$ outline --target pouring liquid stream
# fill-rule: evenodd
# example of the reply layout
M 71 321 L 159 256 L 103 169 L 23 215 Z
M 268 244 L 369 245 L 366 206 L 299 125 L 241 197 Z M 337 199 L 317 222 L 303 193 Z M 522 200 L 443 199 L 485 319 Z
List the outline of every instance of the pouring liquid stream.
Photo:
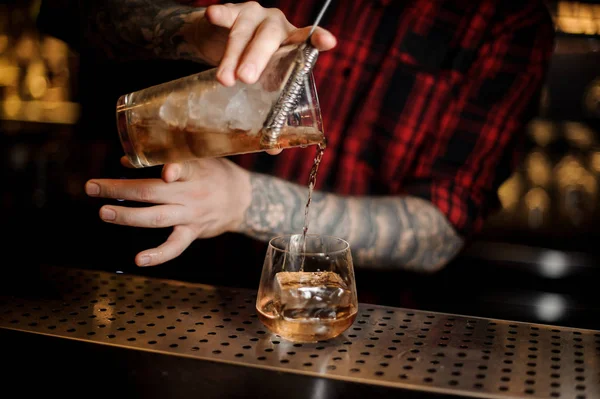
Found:
M 304 268 L 306 249 L 306 237 L 309 226 L 309 210 L 312 198 L 312 193 L 316 184 L 318 169 L 326 147 L 326 142 L 324 141 L 318 144 L 317 151 L 309 176 L 308 197 L 305 208 L 304 225 L 299 241 L 293 236 L 290 242 L 290 248 L 296 248 L 296 251 L 292 251 L 297 253 L 291 256 L 295 259 L 299 248 L 301 252 L 301 256 L 299 272 L 303 272 Z M 330 4 L 332 0 L 325 0 L 318 15 L 317 16 L 307 37 L 305 42 L 307 46 L 312 47 L 311 42 L 311 38 L 316 28 L 319 24 L 322 18 Z
M 306 237 L 309 227 L 310 220 L 309 215 L 310 206 L 312 199 L 312 194 L 316 183 L 319 166 L 321 162 L 326 147 L 326 143 L 319 143 L 317 149 L 317 150 L 309 176 L 308 193 L 308 197 L 307 202 L 305 206 L 304 223 L 300 245 L 301 250 L 302 254 L 306 253 Z M 300 270 L 301 272 L 304 271 L 304 266 L 305 256 L 302 256 Z

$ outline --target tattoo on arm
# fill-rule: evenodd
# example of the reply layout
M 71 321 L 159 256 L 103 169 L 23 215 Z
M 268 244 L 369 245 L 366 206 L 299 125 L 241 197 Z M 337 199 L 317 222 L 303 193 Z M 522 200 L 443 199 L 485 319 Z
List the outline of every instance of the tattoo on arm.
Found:
M 117 0 L 95 1 L 90 0 L 87 13 L 89 19 L 86 28 L 86 37 L 107 56 L 121 60 L 146 58 L 179 59 L 185 59 L 199 61 L 197 53 L 186 41 L 185 37 L 192 28 L 192 24 L 203 15 L 204 9 L 179 4 L 169 0 Z
M 309 233 L 333 235 L 350 241 L 355 262 L 362 267 L 395 267 L 425 272 L 438 270 L 451 260 L 462 248 L 463 240 L 454 230 L 445 217 L 434 205 L 422 199 L 408 196 L 402 197 L 346 197 L 314 191 L 310 211 L 310 222 Z M 252 173 L 251 177 L 252 191 L 252 200 L 240 232 L 255 238 L 266 241 L 276 235 L 302 232 L 304 220 L 304 209 L 307 198 L 307 188 L 270 176 Z

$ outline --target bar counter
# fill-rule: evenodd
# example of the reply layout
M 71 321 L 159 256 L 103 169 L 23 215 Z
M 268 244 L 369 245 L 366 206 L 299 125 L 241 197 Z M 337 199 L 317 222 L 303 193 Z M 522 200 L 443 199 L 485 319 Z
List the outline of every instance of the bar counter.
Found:
M 595 399 L 600 397 L 600 331 L 372 305 L 361 303 L 356 321 L 342 336 L 330 341 L 311 344 L 293 344 L 269 332 L 258 320 L 255 311 L 256 292 L 252 290 L 212 286 L 153 277 L 72 268 L 44 267 L 33 277 L 27 290 L 16 290 L 1 297 L 0 328 L 4 369 L 3 388 L 9 391 L 48 396 L 177 398 L 182 397 L 222 398 L 255 397 L 317 398 L 391 397 L 414 398 L 463 397 L 488 398 L 544 398 Z

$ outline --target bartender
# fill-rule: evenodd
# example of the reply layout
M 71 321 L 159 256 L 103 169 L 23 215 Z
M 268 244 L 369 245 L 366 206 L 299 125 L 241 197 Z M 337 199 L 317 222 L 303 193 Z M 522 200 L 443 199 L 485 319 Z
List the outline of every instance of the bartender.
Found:
M 311 206 L 310 232 L 341 237 L 350 242 L 356 267 L 399 269 L 430 273 L 440 270 L 480 231 L 487 217 L 499 208 L 497 190 L 519 163 L 525 126 L 535 114 L 554 43 L 554 27 L 544 1 L 458 0 L 358 0 L 350 2 L 333 1 L 312 41 L 322 53 L 314 70 L 328 146 L 320 168 Z M 245 247 L 254 246 L 263 254 L 265 242 L 276 234 L 301 232 L 307 195 L 308 175 L 315 153 L 306 149 L 291 149 L 275 155 L 261 153 L 164 165 L 159 175 L 150 178 L 116 179 L 92 175 L 84 187 L 88 196 L 106 199 L 98 214 L 103 221 L 133 229 L 170 229 L 168 238 L 154 248 L 141 250 L 134 258 L 137 266 L 154 266 L 173 261 L 185 251 L 194 251 L 202 257 L 228 266 Z M 323 2 L 314 0 L 295 1 L 287 0 L 219 4 L 215 1 L 117 0 L 43 0 L 39 23 L 41 30 L 65 41 L 76 51 L 113 62 L 193 62 L 204 67 L 217 66 L 219 82 L 229 87 L 238 80 L 250 84 L 257 80 L 271 55 L 282 44 L 303 41 Z M 160 69 L 153 69 L 154 80 L 162 78 Z M 104 134 L 117 135 L 114 128 Z M 148 206 L 129 205 L 140 201 Z

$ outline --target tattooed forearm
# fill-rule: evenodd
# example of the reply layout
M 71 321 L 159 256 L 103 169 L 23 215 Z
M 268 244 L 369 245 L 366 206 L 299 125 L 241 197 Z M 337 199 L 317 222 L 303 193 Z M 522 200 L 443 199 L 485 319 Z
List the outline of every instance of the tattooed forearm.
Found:
M 106 56 L 122 60 L 127 59 L 153 58 L 172 59 L 186 59 L 198 61 L 203 61 L 195 48 L 189 44 L 188 38 L 193 34 L 197 24 L 204 14 L 204 9 L 192 7 L 165 0 L 116 0 L 96 1 L 90 0 L 87 5 L 88 22 L 86 28 L 86 38 L 102 51 Z
M 396 267 L 426 272 L 435 271 L 442 267 L 458 253 L 463 245 L 463 240 L 454 230 L 440 211 L 430 203 L 417 197 L 346 197 L 321 193 L 314 191 L 310 210 L 310 225 L 309 232 L 338 236 L 350 242 L 356 264 L 365 267 Z M 258 239 L 267 240 L 276 235 L 301 232 L 304 221 L 304 209 L 307 198 L 307 188 L 266 175 L 252 174 L 251 178 L 252 190 L 252 201 L 247 213 L 241 232 Z

